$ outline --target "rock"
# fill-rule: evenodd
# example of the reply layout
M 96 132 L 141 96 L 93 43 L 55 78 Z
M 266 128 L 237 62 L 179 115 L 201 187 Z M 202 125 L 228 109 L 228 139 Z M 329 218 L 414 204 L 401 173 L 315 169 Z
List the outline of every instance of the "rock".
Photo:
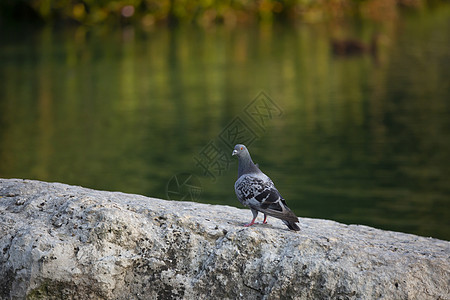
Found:
M 168 201 L 123 193 L 98 191 L 64 184 L 12 179 L 0 179 L 0 299 L 7 299 L 230 299 L 450 299 L 450 242 L 407 234 L 380 230 L 361 225 L 347 225 L 325 220 L 300 218 L 300 232 L 289 231 L 280 220 L 269 218 L 270 225 L 257 224 L 249 228 L 241 227 L 251 215 L 249 211 L 232 207 L 184 202 Z M 235 202 L 233 190 L 230 186 L 230 202 Z

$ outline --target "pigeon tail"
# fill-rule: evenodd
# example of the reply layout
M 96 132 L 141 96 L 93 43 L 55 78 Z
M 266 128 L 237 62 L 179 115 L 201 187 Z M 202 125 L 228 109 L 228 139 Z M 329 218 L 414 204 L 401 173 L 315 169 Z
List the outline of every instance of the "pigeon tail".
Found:
M 294 222 L 290 221 L 282 220 L 289 229 L 292 230 L 296 231 L 300 231 L 300 229 L 298 225 Z
M 298 222 L 298 218 L 288 207 L 284 205 L 280 211 L 278 210 L 267 208 L 268 209 L 259 208 L 259 211 L 263 212 L 266 215 L 272 216 L 273 217 L 278 218 L 284 221 L 289 221 L 287 222 L 293 223 Z

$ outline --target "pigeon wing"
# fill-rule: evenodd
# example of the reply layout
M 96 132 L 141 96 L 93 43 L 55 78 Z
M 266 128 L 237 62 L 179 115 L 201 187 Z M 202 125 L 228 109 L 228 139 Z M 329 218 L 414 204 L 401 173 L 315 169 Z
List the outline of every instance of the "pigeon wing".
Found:
M 264 177 L 260 176 L 245 175 L 240 177 L 234 186 L 239 200 L 245 205 L 271 216 L 284 220 L 294 222 L 298 222 L 298 219 L 294 213 L 287 207 L 286 202 L 275 187 L 273 183 L 265 174 Z

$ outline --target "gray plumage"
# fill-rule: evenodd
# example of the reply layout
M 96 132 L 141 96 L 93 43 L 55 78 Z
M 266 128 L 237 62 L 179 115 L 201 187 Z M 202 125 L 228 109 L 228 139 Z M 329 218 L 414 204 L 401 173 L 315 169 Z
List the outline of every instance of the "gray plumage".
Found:
M 299 222 L 297 216 L 288 208 L 284 199 L 280 194 L 274 185 L 271 179 L 260 170 L 257 164 L 254 164 L 246 147 L 241 144 L 235 146 L 232 155 L 238 156 L 238 178 L 235 184 L 235 190 L 238 200 L 244 205 L 251 209 L 253 216 L 253 220 L 244 226 L 249 226 L 253 225 L 259 211 L 264 214 L 264 223 L 265 223 L 267 215 L 281 219 L 287 225 L 289 229 L 298 231 L 300 229 L 296 223 Z

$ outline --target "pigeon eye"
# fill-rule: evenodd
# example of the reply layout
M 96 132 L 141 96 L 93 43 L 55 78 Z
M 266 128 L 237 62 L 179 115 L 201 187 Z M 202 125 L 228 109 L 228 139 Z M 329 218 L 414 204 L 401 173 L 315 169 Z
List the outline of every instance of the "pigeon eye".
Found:
M 243 150 L 243 147 L 241 147 L 240 150 Z

